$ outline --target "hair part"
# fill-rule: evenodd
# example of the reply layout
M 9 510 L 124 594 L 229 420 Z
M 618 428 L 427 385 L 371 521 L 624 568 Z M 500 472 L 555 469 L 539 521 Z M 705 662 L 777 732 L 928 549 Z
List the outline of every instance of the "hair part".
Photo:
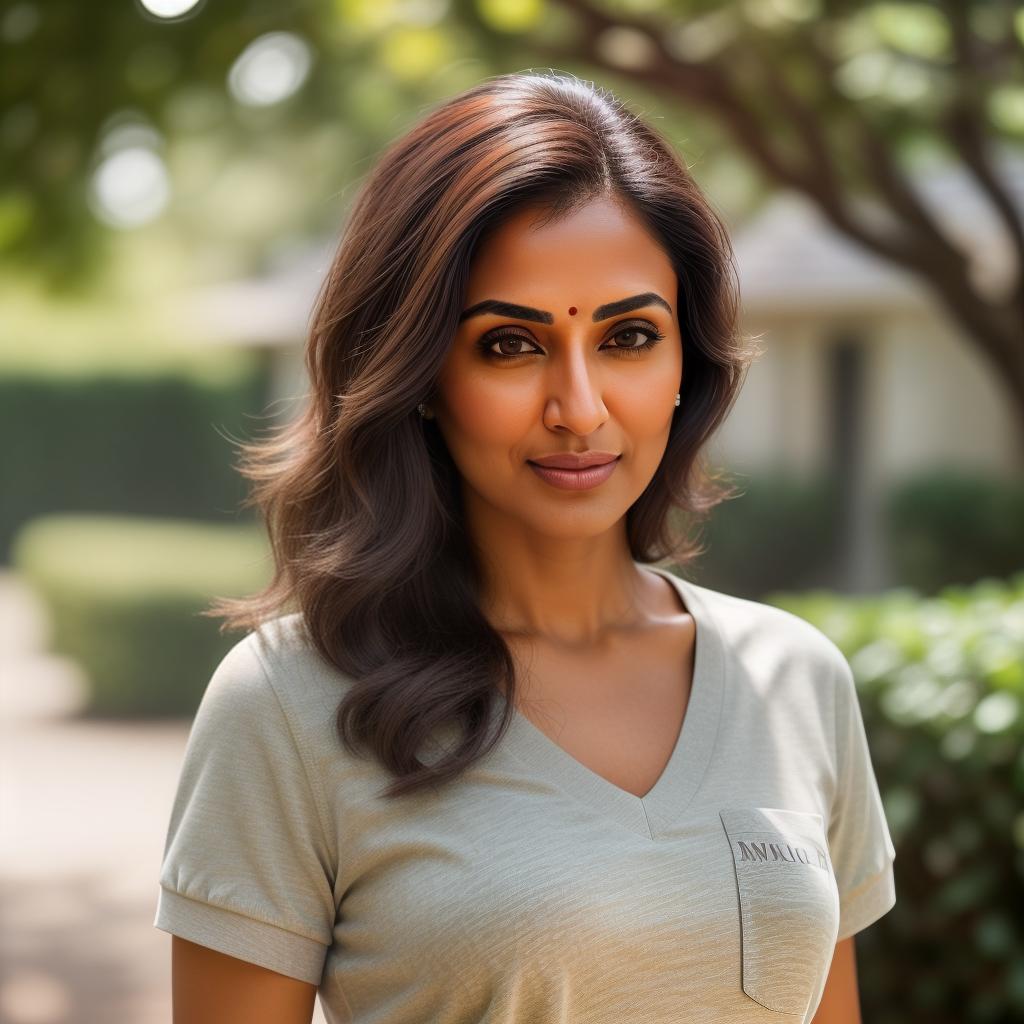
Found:
M 730 411 L 756 350 L 737 335 L 738 285 L 727 231 L 685 167 L 662 138 L 607 91 L 567 75 L 530 73 L 495 75 L 440 105 L 387 148 L 361 187 L 314 305 L 304 357 L 311 388 L 303 411 L 264 440 L 240 444 L 239 472 L 253 484 L 243 505 L 259 508 L 268 532 L 275 570 L 266 589 L 245 598 L 219 598 L 202 614 L 224 618 L 220 630 L 253 629 L 283 613 L 299 610 L 307 640 L 352 682 L 337 707 L 336 733 L 351 753 L 369 752 L 395 777 L 383 795 L 396 796 L 453 779 L 498 742 L 514 715 L 515 665 L 506 643 L 481 612 L 481 577 L 462 513 L 461 478 L 436 427 L 416 410 L 430 395 L 454 336 L 474 253 L 485 235 L 523 206 L 537 206 L 547 224 L 599 196 L 613 198 L 640 217 L 668 254 L 679 280 L 677 304 L 683 347 L 682 397 L 658 472 L 627 513 L 627 540 L 635 561 L 686 564 L 704 552 L 695 534 L 712 509 L 737 491 L 708 468 L 701 451 Z M 418 755 L 435 730 L 455 726 L 462 740 L 441 759 L 426 765 Z M 500 681 L 508 697 L 497 731 L 486 735 Z

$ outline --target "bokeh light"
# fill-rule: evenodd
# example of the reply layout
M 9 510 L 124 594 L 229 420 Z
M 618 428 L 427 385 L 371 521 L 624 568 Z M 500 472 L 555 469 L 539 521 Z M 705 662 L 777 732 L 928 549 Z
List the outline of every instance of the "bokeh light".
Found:
M 228 76 L 228 86 L 235 99 L 244 104 L 252 106 L 267 106 L 280 102 L 294 94 L 304 83 L 312 62 L 311 50 L 307 43 L 296 34 L 288 32 L 273 32 L 265 34 L 249 44 L 230 69 Z
M 96 216 L 112 227 L 124 229 L 142 226 L 156 218 L 166 208 L 171 192 L 166 166 L 158 153 L 145 146 L 134 145 L 117 151 L 104 159 L 95 170 L 90 186 L 90 203 Z
M 154 16 L 167 19 L 179 17 L 187 13 L 197 6 L 200 0 L 139 0 L 142 7 Z

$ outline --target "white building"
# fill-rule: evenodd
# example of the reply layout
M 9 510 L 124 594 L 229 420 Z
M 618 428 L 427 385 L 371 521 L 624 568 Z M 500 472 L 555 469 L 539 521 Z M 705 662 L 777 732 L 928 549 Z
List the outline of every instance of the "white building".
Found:
M 993 367 L 916 278 L 873 255 L 839 233 L 801 196 L 779 195 L 734 234 L 745 331 L 758 335 L 766 352 L 751 369 L 737 404 L 714 449 L 726 463 L 746 473 L 774 465 L 807 472 L 833 465 L 841 470 L 851 508 L 845 585 L 851 590 L 871 590 L 889 583 L 877 520 L 880 498 L 900 477 L 930 467 L 959 466 L 1010 476 L 1024 472 L 1024 443 L 1010 398 Z M 1015 266 L 1010 243 L 995 215 L 960 171 L 932 172 L 914 184 L 950 236 L 970 255 L 977 286 L 992 295 L 1007 287 Z M 1012 182 L 1020 208 L 1024 211 L 1024 160 L 1005 164 L 1003 180 Z

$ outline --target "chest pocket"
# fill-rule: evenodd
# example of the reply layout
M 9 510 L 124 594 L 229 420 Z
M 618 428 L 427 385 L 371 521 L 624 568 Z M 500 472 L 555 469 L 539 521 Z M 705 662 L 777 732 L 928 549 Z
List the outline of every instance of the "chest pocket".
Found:
M 818 813 L 763 807 L 721 808 L 719 814 L 732 850 L 740 911 L 743 992 L 758 1003 L 776 1012 L 803 1015 L 823 984 L 833 956 L 839 921 L 839 896 L 830 859 L 822 816 Z

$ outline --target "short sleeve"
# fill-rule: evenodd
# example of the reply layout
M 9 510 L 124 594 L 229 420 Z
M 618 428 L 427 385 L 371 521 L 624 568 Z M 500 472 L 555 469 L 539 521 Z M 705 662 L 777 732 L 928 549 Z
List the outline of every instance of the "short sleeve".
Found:
M 853 674 L 847 660 L 837 648 L 835 707 L 836 787 L 830 816 L 828 843 L 840 897 L 840 917 L 837 941 L 847 938 L 876 921 L 894 906 L 896 898 L 893 865 L 895 854 L 871 759 Z
M 318 798 L 304 764 L 302 753 L 251 633 L 229 650 L 211 676 L 192 724 L 170 817 L 159 880 L 160 887 L 154 927 L 288 976 L 319 985 L 335 922 L 334 880 L 337 870 Z

